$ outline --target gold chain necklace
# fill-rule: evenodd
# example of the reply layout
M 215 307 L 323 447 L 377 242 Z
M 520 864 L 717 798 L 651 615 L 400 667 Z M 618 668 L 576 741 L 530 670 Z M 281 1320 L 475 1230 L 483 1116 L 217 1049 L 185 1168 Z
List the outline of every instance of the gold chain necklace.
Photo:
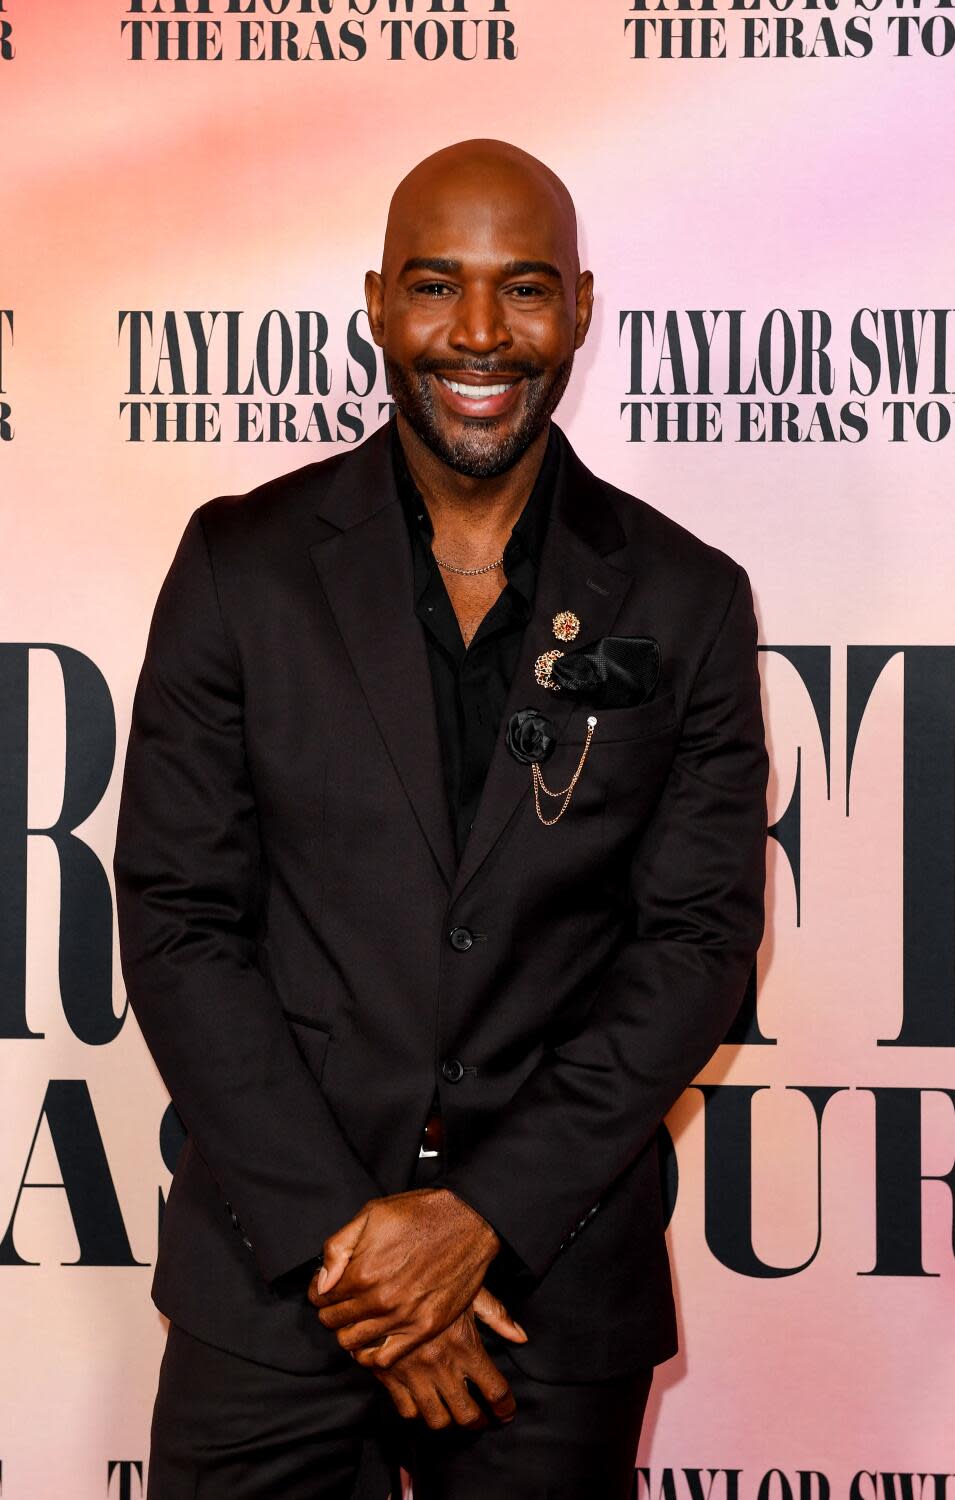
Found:
M 432 553 L 440 568 L 457 574 L 470 576 L 489 572 L 503 565 L 503 555 L 495 561 L 479 567 L 464 568 L 453 565 Z

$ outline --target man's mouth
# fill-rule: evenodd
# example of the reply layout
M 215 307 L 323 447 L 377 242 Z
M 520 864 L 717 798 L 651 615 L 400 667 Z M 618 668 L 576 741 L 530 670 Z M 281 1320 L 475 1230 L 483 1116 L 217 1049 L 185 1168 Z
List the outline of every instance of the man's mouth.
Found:
M 438 374 L 435 379 L 445 405 L 458 415 L 494 417 L 504 414 L 514 403 L 517 392 L 522 382 L 523 376 L 502 377 L 495 381 L 486 377 L 458 379 Z
M 452 391 L 469 399 L 479 399 L 490 396 L 500 395 L 509 390 L 514 381 L 507 381 L 496 384 L 481 385 L 452 380 L 444 377 L 440 377 Z

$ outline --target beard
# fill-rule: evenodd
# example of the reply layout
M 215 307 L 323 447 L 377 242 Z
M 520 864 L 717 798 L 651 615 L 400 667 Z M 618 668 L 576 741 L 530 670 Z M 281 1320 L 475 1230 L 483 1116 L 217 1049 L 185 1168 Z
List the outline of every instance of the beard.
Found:
M 470 374 L 494 375 L 500 368 L 491 361 L 474 360 L 457 364 L 425 358 L 405 367 L 384 354 L 383 361 L 396 408 L 427 447 L 446 465 L 461 474 L 476 478 L 491 478 L 509 471 L 544 429 L 570 381 L 574 353 L 550 372 L 528 361 L 507 361 L 507 375 L 519 374 L 525 378 L 524 408 L 516 427 L 507 429 L 502 418 L 462 418 L 464 431 L 454 438 L 446 435 L 436 414 L 431 374 L 439 370 L 463 378 Z

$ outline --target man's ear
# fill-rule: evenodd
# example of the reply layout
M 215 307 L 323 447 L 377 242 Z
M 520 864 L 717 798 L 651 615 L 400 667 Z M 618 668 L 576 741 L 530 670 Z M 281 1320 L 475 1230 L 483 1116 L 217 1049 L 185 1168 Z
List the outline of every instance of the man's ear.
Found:
M 381 346 L 383 342 L 384 304 L 384 284 L 380 273 L 370 270 L 366 272 L 364 286 L 367 310 L 371 334 L 376 345 Z
M 578 349 L 583 345 L 590 325 L 593 309 L 593 276 L 591 272 L 585 270 L 577 277 L 576 292 L 576 320 L 574 348 Z

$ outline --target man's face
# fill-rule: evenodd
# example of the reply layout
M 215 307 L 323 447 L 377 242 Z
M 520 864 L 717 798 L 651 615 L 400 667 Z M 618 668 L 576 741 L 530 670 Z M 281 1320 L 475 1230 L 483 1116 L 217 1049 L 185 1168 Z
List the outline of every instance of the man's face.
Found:
M 458 473 L 487 478 L 508 471 L 545 427 L 569 380 L 575 350 L 585 339 L 592 303 L 592 278 L 576 273 L 575 245 L 551 196 L 507 176 L 495 184 L 466 173 L 430 193 L 390 225 L 382 276 L 370 272 L 366 284 L 372 333 L 381 346 L 395 404 L 400 414 L 437 457 Z

